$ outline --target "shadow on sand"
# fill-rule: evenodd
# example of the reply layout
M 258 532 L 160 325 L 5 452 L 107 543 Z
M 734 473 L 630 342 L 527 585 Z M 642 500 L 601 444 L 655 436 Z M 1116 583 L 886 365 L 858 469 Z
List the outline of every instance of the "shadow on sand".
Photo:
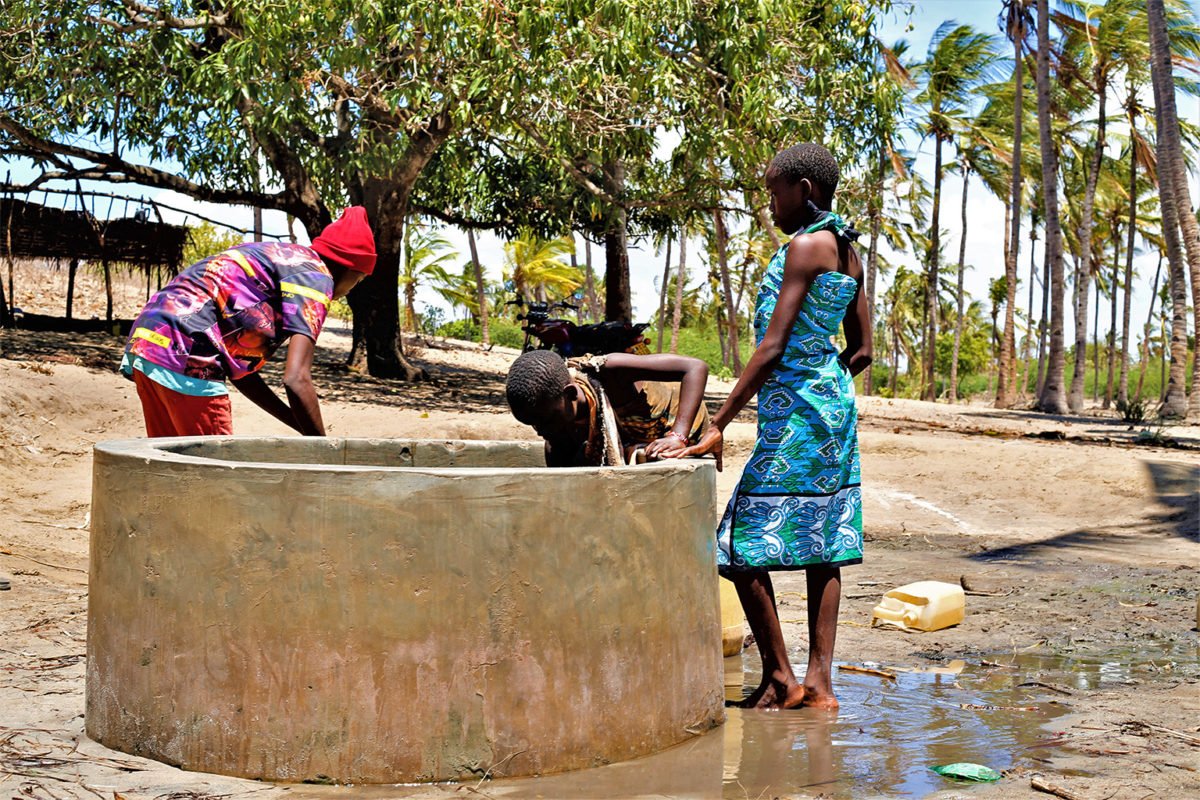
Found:
M 1040 540 L 981 551 L 969 557 L 981 561 L 1009 561 L 1062 556 L 1067 549 L 1107 551 L 1141 543 L 1149 536 L 1159 535 L 1178 536 L 1192 542 L 1200 543 L 1200 466 L 1179 462 L 1145 460 L 1144 464 L 1153 487 L 1155 507 L 1149 509 L 1145 519 L 1136 525 L 1098 526 L 1079 530 Z

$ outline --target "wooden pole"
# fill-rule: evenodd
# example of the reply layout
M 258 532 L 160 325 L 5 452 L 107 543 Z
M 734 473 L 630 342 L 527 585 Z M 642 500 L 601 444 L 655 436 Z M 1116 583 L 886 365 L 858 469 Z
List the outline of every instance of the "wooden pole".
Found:
M 68 283 L 66 301 L 66 317 L 68 320 L 73 319 L 73 297 L 75 286 L 75 279 L 79 261 L 77 258 L 72 258 L 69 263 Z

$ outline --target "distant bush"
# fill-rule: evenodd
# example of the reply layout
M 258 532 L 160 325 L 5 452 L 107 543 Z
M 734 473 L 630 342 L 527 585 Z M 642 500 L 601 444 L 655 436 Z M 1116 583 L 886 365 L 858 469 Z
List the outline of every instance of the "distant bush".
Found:
M 732 369 L 722 364 L 720 342 L 715 327 L 709 325 L 681 329 L 679 333 L 678 352 L 705 361 L 708 365 L 712 376 L 725 379 L 732 377 Z M 743 330 L 739 346 L 743 367 L 754 351 L 753 339 L 748 331 Z M 649 338 L 651 351 L 657 351 L 657 331 L 650 329 L 644 334 Z M 663 338 L 664 352 L 669 352 L 670 330 L 665 330 Z
M 524 333 L 515 322 L 502 318 L 489 320 L 489 336 L 492 344 L 516 349 L 520 349 L 524 342 Z M 436 335 L 469 341 L 478 342 L 482 341 L 478 323 L 471 319 L 459 319 L 445 323 L 437 328 Z

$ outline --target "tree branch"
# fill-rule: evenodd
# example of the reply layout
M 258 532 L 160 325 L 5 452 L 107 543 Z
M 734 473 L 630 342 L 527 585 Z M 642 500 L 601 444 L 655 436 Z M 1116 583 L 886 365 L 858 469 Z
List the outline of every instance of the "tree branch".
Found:
M 7 132 L 23 145 L 22 154 L 34 158 L 44 158 L 63 169 L 58 173 L 45 173 L 39 181 L 59 179 L 89 179 L 117 183 L 134 183 L 153 188 L 170 189 L 206 202 L 248 205 L 287 211 L 295 214 L 298 209 L 295 196 L 286 191 L 276 194 L 240 190 L 220 189 L 193 182 L 174 174 L 152 167 L 130 163 L 111 154 L 43 139 L 5 115 L 0 114 L 0 132 Z M 86 160 L 96 166 L 75 168 L 61 157 Z

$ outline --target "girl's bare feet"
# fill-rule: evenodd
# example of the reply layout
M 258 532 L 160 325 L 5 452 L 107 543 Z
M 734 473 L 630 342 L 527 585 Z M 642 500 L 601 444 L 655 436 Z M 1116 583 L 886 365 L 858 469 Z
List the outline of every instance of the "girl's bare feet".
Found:
M 765 680 L 748 696 L 740 702 L 733 704 L 734 707 L 752 709 L 789 709 L 798 708 L 804 704 L 806 693 L 805 687 L 793 678 L 789 681 L 777 680 Z
M 839 707 L 839 703 L 835 696 L 831 691 L 805 686 L 802 686 L 803 698 L 801 704 L 803 707 L 812 708 L 823 710 L 837 710 Z

